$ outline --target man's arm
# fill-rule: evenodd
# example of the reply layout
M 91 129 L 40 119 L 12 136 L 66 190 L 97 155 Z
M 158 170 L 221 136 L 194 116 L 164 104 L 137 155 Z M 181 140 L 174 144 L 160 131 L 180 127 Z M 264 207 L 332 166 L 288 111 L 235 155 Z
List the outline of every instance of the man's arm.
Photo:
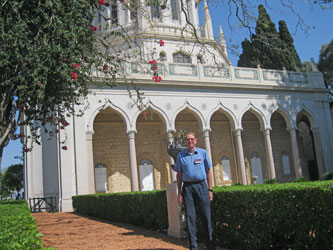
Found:
M 178 197 L 180 205 L 181 205 L 185 204 L 183 202 L 183 198 L 181 193 L 182 181 L 182 172 L 177 172 L 177 181 Z
M 206 168 L 207 181 L 208 189 L 212 189 L 212 167 L 208 168 Z M 212 202 L 213 199 L 213 192 L 209 191 L 209 197 Z

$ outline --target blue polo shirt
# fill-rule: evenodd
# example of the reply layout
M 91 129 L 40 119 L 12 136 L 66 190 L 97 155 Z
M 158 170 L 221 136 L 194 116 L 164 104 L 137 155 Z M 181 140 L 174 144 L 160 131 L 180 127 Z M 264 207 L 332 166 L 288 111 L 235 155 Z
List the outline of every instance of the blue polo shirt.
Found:
M 213 166 L 212 165 L 207 152 L 205 149 L 197 148 L 196 147 L 192 155 L 189 153 L 188 149 L 186 149 L 178 153 L 177 158 L 175 169 L 176 172 L 182 172 L 182 180 L 183 182 L 192 181 L 196 181 L 205 180 L 206 178 L 206 169 L 210 168 Z

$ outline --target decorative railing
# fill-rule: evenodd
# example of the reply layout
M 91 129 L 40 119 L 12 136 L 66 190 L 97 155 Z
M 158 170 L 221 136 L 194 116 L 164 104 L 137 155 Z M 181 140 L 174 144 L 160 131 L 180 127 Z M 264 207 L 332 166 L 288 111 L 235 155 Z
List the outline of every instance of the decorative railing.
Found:
M 273 70 L 257 68 L 249 68 L 226 66 L 219 67 L 217 66 L 210 66 L 198 64 L 186 64 L 161 62 L 158 65 L 158 74 L 165 80 L 181 82 L 184 81 L 195 83 L 199 81 L 203 83 L 208 82 L 212 84 L 228 84 L 257 85 L 268 86 L 291 87 L 314 88 L 326 89 L 321 72 L 294 72 L 283 70 Z M 125 72 L 121 72 L 128 75 L 128 77 L 136 79 L 151 79 L 152 76 L 151 65 L 145 65 L 133 63 L 125 63 L 124 68 Z M 103 72 L 95 72 L 97 77 L 104 77 Z

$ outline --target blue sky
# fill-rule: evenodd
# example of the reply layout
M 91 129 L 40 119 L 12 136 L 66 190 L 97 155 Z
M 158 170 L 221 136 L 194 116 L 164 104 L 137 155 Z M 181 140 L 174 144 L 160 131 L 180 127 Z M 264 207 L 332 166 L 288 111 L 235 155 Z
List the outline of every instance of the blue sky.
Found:
M 325 10 L 321 9 L 319 5 L 306 5 L 304 0 L 293 0 L 296 4 L 294 9 L 297 14 L 292 13 L 288 8 L 282 6 L 281 1 L 277 0 L 266 1 L 272 7 L 266 9 L 276 26 L 279 20 L 286 20 L 289 30 L 293 36 L 296 49 L 302 61 L 309 61 L 312 57 L 316 61 L 318 61 L 320 49 L 322 44 L 330 42 L 333 38 L 333 4 L 325 6 L 332 7 Z M 249 32 L 243 28 L 238 28 L 234 18 L 231 18 L 230 24 L 234 29 L 230 29 L 228 21 L 229 10 L 220 1 L 215 5 L 209 3 L 210 12 L 212 19 L 215 36 L 218 37 L 219 27 L 221 25 L 229 47 L 232 45 L 240 45 L 244 38 L 249 38 Z M 4 149 L 1 167 L 2 169 L 7 167 L 12 164 L 20 163 L 21 161 L 13 157 L 21 155 L 22 146 L 18 140 L 14 141 L 11 141 L 8 146 Z M 233 66 L 237 66 L 238 55 L 229 51 L 228 54 Z M 306 32 L 296 25 L 299 19 L 298 20 L 297 15 L 298 13 L 304 20 L 303 28 L 309 30 Z M 255 5 L 263 1 L 257 0 L 249 1 L 254 5 L 252 9 L 254 16 L 257 16 L 257 8 Z M 237 51 L 241 54 L 241 48 Z M 202 9 L 202 2 L 199 7 Z M 291 1 L 282 1 L 286 3 Z

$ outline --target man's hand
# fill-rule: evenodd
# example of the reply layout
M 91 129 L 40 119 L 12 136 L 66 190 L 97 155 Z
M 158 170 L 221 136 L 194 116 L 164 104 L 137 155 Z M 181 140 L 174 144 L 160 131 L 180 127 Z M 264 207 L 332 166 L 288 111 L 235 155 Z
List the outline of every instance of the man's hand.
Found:
M 210 192 L 209 190 L 209 197 L 210 201 L 213 201 L 213 192 Z
M 180 205 L 184 205 L 183 198 L 180 192 L 178 195 L 178 197 Z

